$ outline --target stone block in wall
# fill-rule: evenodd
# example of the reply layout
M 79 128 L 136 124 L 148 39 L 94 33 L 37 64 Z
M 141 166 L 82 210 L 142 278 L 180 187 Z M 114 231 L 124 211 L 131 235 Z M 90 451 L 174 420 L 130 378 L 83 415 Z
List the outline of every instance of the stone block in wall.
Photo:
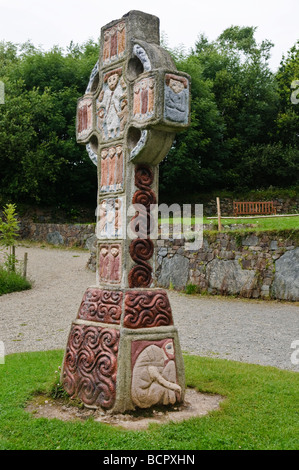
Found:
M 275 261 L 275 274 L 274 279 L 271 290 L 273 297 L 282 300 L 299 301 L 299 248 L 295 248 L 294 250 L 288 251 Z
M 223 260 L 216 258 L 207 265 L 206 274 L 207 282 L 208 280 L 209 289 L 215 290 L 220 294 L 241 294 L 249 297 L 256 283 L 255 271 L 242 269 L 239 262 L 235 260 Z
M 179 289 L 183 289 L 186 285 L 188 281 L 189 275 L 189 260 L 185 257 L 181 255 L 177 254 L 170 258 L 164 258 L 162 262 L 161 269 L 160 273 L 157 280 L 158 285 L 162 287 L 168 288 L 172 284 L 174 288 Z

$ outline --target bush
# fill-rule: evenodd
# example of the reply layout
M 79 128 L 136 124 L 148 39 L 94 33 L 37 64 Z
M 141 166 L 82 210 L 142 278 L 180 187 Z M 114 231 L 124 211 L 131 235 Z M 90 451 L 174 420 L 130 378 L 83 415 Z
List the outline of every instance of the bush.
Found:
M 31 288 L 31 284 L 29 280 L 25 278 L 20 274 L 16 272 L 12 271 L 8 271 L 1 267 L 0 268 L 0 296 L 9 293 L 19 291 L 26 290 Z

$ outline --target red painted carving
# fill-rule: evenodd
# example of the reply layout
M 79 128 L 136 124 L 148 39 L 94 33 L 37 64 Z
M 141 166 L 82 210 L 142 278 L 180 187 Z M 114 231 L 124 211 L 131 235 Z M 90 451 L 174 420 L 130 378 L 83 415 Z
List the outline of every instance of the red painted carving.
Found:
M 101 282 L 116 283 L 120 283 L 121 279 L 121 244 L 101 244 L 99 247 L 99 278 Z
M 129 249 L 131 258 L 136 262 L 136 266 L 133 267 L 130 271 L 128 279 L 130 288 L 139 287 L 149 287 L 152 282 L 152 267 L 147 262 L 153 255 L 154 251 L 154 247 L 153 242 L 149 239 L 139 239 L 139 238 L 132 241 Z
M 151 226 L 150 221 L 150 205 L 156 203 L 156 198 L 155 194 L 150 187 L 153 182 L 154 178 L 153 172 L 149 166 L 145 164 L 138 164 L 135 169 L 135 184 L 138 189 L 133 196 L 133 204 L 139 204 L 140 206 L 139 210 L 133 218 L 131 222 L 131 227 L 133 227 L 137 217 L 141 224 L 136 224 L 135 229 L 138 233 L 138 238 L 132 241 L 129 249 L 131 257 L 136 264 L 130 271 L 128 278 L 130 288 L 139 287 L 149 287 L 152 282 L 152 267 L 146 262 L 152 258 L 154 251 L 154 247 L 153 243 L 149 238 Z
M 119 324 L 122 310 L 122 303 L 123 293 L 119 291 L 104 290 L 96 288 L 90 288 L 85 292 L 78 314 L 78 319 L 100 322 L 111 324 Z
M 126 293 L 125 300 L 125 310 L 124 325 L 125 327 L 134 329 L 173 325 L 172 313 L 167 294 L 164 290 L 155 290 L 151 291 L 130 291 Z
M 115 401 L 116 391 L 117 356 L 118 352 L 119 336 L 119 330 L 109 330 L 104 328 L 73 324 L 69 337 L 64 361 L 63 386 L 69 395 L 79 397 L 86 405 L 109 409 L 113 407 Z

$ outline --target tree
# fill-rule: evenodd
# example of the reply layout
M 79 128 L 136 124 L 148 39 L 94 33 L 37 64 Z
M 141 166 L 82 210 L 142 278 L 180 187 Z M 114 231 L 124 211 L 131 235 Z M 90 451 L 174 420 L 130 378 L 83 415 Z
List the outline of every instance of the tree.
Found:
M 96 170 L 84 148 L 77 145 L 75 135 L 75 123 L 77 100 L 84 93 L 90 74 L 98 55 L 98 44 L 90 42 L 82 46 L 71 44 L 66 55 L 57 47 L 46 53 L 34 47 L 30 42 L 17 48 L 10 45 L 0 45 L 0 60 L 3 64 L 0 78 L 5 84 L 5 105 L 0 106 L 0 173 L 1 193 L 2 199 L 20 202 L 33 202 L 45 205 L 61 205 L 70 206 L 75 203 L 96 203 Z
M 283 57 L 278 71 L 276 75 L 277 88 L 279 99 L 279 110 L 276 122 L 276 139 L 286 145 L 291 145 L 297 148 L 299 147 L 299 104 L 297 99 L 299 86 L 299 40 L 288 52 L 287 57 Z
M 274 74 L 270 70 L 268 64 L 272 43 L 267 41 L 257 44 L 254 36 L 256 27 L 236 27 L 227 28 L 216 41 L 210 43 L 204 35 L 200 35 L 194 50 L 185 58 L 180 54 L 174 56 L 179 69 L 188 72 L 192 79 L 192 120 L 190 129 L 177 137 L 176 142 L 165 162 L 162 163 L 161 186 L 162 197 L 166 196 L 165 191 L 173 193 L 173 187 L 178 194 L 184 191 L 193 192 L 202 192 L 217 188 L 244 189 L 244 181 L 250 186 L 255 182 L 248 178 L 244 179 L 242 168 L 245 154 L 251 146 L 271 144 L 278 107 L 278 99 Z

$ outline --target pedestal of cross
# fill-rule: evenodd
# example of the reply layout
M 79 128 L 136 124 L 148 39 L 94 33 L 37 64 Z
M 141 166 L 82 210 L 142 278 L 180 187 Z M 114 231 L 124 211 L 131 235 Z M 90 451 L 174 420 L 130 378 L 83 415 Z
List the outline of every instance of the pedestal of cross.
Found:
M 119 20 L 113 21 L 102 28 L 99 60 L 92 72 L 85 94 L 77 103 L 77 142 L 86 145 L 90 156 L 98 166 L 97 255 L 96 285 L 87 288 L 75 319 L 72 323 L 64 358 L 61 377 L 64 388 L 71 396 L 79 397 L 85 405 L 111 412 L 118 412 L 157 405 L 172 405 L 183 401 L 185 388 L 184 367 L 177 330 L 173 324 L 172 311 L 166 291 L 155 287 L 155 241 L 152 236 L 152 208 L 158 204 L 158 164 L 167 154 L 177 132 L 188 127 L 190 116 L 190 77 L 186 74 L 178 72 L 170 56 L 159 44 L 159 18 L 137 11 L 131 11 Z

